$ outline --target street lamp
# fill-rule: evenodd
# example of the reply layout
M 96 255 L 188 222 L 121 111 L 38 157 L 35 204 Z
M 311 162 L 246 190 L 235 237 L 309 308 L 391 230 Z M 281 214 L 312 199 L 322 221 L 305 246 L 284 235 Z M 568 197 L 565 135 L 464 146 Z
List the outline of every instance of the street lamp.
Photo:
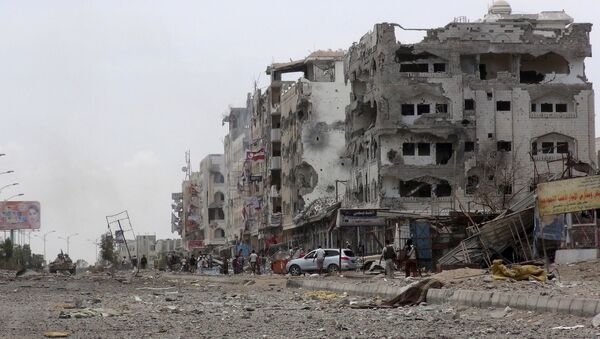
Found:
M 16 194 L 9 197 L 3 200 L 6 201 L 7 201 L 13 198 L 23 196 L 24 194 L 22 193 L 18 193 L 20 194 Z
M 95 245 L 96 253 L 96 263 L 94 264 L 98 263 L 98 246 L 100 246 L 100 241 L 99 243 L 100 238 L 95 239 L 97 240 L 87 239 L 87 240 Z
M 40 236 L 36 234 L 34 236 L 38 237 L 43 239 L 43 246 L 44 256 L 44 260 L 46 260 L 46 237 L 50 234 L 55 232 L 57 231 L 53 230 L 48 232 L 47 232 L 42 235 L 44 236 Z
M 0 187 L 0 194 L 2 191 L 3 190 L 8 187 L 13 186 L 19 185 L 19 183 L 17 182 L 14 183 L 5 185 L 5 186 Z
M 60 239 L 66 240 L 67 244 L 67 254 L 69 254 L 70 246 L 69 248 L 70 242 L 70 238 L 75 236 L 79 234 L 77 233 L 73 233 L 75 234 L 72 234 L 66 237 L 57 237 Z

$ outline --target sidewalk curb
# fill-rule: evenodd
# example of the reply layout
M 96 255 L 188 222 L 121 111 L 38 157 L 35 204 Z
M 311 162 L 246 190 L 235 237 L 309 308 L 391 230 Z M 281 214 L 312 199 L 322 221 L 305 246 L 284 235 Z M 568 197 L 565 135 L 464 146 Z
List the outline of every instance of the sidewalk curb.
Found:
M 449 303 L 480 308 L 504 308 L 508 305 L 512 308 L 543 313 L 559 313 L 585 317 L 593 317 L 600 313 L 600 300 L 592 299 L 561 297 L 502 292 L 442 289 L 429 289 L 427 295 L 427 302 L 431 304 L 438 304 Z M 383 284 L 370 284 L 358 285 L 350 283 L 340 283 L 335 281 L 319 280 L 301 280 L 289 279 L 286 284 L 286 288 L 302 288 L 310 290 L 326 290 L 341 293 L 345 293 L 369 297 L 378 296 L 385 299 L 392 299 L 404 291 L 410 286 L 396 287 Z
M 352 283 L 342 283 L 334 281 L 330 281 L 323 279 L 308 280 L 288 279 L 286 283 L 286 288 L 301 288 L 311 290 L 324 290 L 342 293 L 347 292 L 345 293 L 367 297 L 371 297 L 378 296 L 385 299 L 390 299 L 398 295 L 408 288 L 406 287 L 397 287 L 384 284 L 363 284 L 359 285 Z

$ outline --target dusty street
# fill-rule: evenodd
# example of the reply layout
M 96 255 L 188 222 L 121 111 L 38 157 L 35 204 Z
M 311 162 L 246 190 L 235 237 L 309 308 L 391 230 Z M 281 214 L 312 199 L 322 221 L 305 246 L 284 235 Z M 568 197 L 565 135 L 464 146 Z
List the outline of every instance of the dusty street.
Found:
M 75 277 L 38 275 L 14 279 L 0 278 L 0 325 L 2 338 L 41 338 L 46 331 L 68 331 L 71 338 L 241 338 L 325 338 L 462 337 L 575 337 L 588 338 L 597 336 L 588 319 L 552 314 L 538 314 L 514 310 L 485 310 L 445 305 L 433 305 L 388 309 L 355 309 L 350 305 L 364 300 L 353 296 L 315 295 L 303 290 L 285 288 L 285 278 L 265 276 L 210 277 L 185 275 L 169 275 L 147 272 L 125 283 L 104 274 L 83 274 Z M 552 329 L 557 326 L 570 326 L 582 325 L 586 327 L 568 330 Z

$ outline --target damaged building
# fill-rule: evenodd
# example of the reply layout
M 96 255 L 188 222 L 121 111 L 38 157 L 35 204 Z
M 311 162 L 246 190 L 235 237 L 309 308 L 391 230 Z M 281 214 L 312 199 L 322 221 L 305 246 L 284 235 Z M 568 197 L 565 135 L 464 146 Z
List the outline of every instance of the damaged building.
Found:
M 248 192 L 247 204 L 244 213 L 252 247 L 259 248 L 283 241 L 283 230 L 289 231 L 297 227 L 294 218 L 316 204 L 328 204 L 335 200 L 335 179 L 345 179 L 346 171 L 342 160 L 344 147 L 344 108 L 348 103 L 349 86 L 344 83 L 343 68 L 343 52 L 333 51 L 315 51 L 304 59 L 287 63 L 274 63 L 267 68 L 266 72 L 270 77 L 270 84 L 265 91 L 257 90 L 253 98 L 253 117 L 251 127 L 252 143 L 249 154 L 246 159 Z M 296 81 L 285 81 L 284 76 L 297 76 L 301 77 Z
M 348 173 L 348 167 L 344 158 L 345 142 L 345 108 L 349 103 L 350 86 L 344 82 L 343 63 L 344 51 L 316 51 L 303 60 L 282 64 L 274 64 L 269 71 L 273 74 L 285 71 L 302 72 L 302 76 L 281 93 L 281 110 L 280 132 L 282 165 L 281 192 L 283 219 L 283 238 L 285 242 L 302 245 L 310 249 L 326 242 L 328 221 L 324 213 L 337 202 L 336 194 L 343 196 L 345 189 L 345 185 L 339 185 L 336 190 L 336 181 L 345 180 Z
M 345 205 L 366 208 L 388 208 L 421 214 L 442 215 L 452 211 L 499 211 L 514 203 L 535 185 L 534 179 L 562 172 L 568 158 L 595 168 L 594 96 L 591 83 L 586 79 L 584 60 L 591 56 L 590 35 L 591 24 L 573 22 L 572 18 L 562 11 L 533 14 L 514 14 L 506 1 L 496 1 L 482 20 L 474 22 L 458 20 L 438 29 L 422 30 L 425 36 L 421 42 L 409 45 L 398 40 L 406 28 L 397 24 L 379 23 L 348 50 L 345 60 L 345 76 L 351 87 L 351 102 L 346 109 L 347 156 L 351 168 Z
M 188 162 L 186 179 L 182 184 L 182 198 L 183 216 L 181 220 L 182 228 L 181 235 L 184 250 L 198 249 L 206 251 L 226 244 L 225 205 L 225 197 L 224 156 L 220 154 L 209 154 L 201 161 L 197 172 L 191 172 Z
M 228 243 L 233 244 L 237 243 L 243 236 L 244 228 L 243 211 L 245 203 L 246 195 L 243 172 L 246 153 L 250 143 L 250 128 L 252 113 L 252 101 L 251 94 L 247 95 L 246 107 L 234 107 L 229 109 L 229 113 L 223 118 L 223 124 L 228 123 L 228 133 L 224 139 L 224 161 L 225 189 L 223 193 L 225 194 L 225 203 L 224 207 L 225 217 L 225 232 Z

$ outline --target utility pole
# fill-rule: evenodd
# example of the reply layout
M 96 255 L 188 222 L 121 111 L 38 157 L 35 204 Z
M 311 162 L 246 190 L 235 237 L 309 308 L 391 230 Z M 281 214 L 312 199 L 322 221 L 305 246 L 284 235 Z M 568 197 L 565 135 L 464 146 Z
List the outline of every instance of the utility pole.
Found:
M 47 260 L 46 253 L 46 239 L 49 234 L 56 232 L 57 231 L 53 230 L 45 233 L 41 236 L 37 235 L 33 235 L 40 238 L 43 240 L 43 249 L 44 261 Z
M 66 240 L 67 246 L 67 254 L 71 255 L 70 254 L 70 238 L 75 236 L 79 234 L 77 232 L 66 237 L 57 237 L 64 240 Z

